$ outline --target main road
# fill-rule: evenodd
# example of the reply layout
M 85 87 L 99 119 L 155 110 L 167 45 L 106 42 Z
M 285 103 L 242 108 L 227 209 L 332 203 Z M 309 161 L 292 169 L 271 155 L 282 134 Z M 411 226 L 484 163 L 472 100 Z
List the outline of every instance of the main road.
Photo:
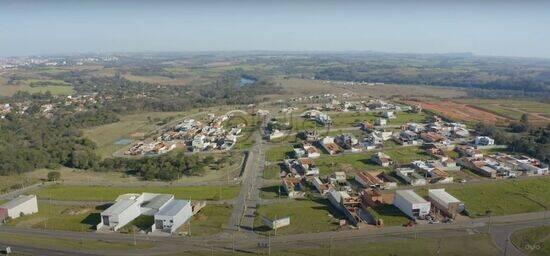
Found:
M 203 237 L 161 237 L 138 235 L 135 238 L 131 235 L 115 233 L 103 233 L 81 232 L 42 230 L 0 226 L 0 245 L 10 245 L 14 251 L 36 255 L 56 256 L 61 255 L 141 255 L 174 254 L 183 252 L 212 251 L 222 251 L 229 252 L 235 249 L 245 252 L 255 252 L 266 249 L 257 247 L 259 242 L 266 242 L 267 238 L 258 235 L 254 237 L 240 237 L 236 240 L 218 235 Z M 407 227 L 367 228 L 355 230 L 289 235 L 281 235 L 271 238 L 271 246 L 272 250 L 299 248 L 319 248 L 332 242 L 343 243 L 350 242 L 379 241 L 420 237 L 442 238 L 460 235 L 467 235 L 483 233 L 489 233 L 500 250 L 507 255 L 521 255 L 523 254 L 510 243 L 509 238 L 512 233 L 521 229 L 549 224 L 543 212 L 530 213 L 477 219 L 449 224 L 420 225 L 413 227 Z M 34 238 L 74 240 L 91 241 L 105 241 L 130 244 L 135 240 L 139 243 L 150 243 L 154 247 L 141 249 L 113 250 L 79 250 L 72 248 L 58 248 L 54 245 L 35 244 L 22 242 L 7 242 L 2 239 L 6 234 L 24 236 Z
M 256 131 L 253 135 L 255 140 L 253 147 L 249 150 L 246 162 L 241 179 L 241 190 L 236 200 L 234 201 L 232 214 L 230 218 L 228 228 L 233 231 L 246 234 L 248 236 L 256 236 L 253 231 L 256 209 L 260 203 L 260 191 L 262 183 L 263 170 L 265 165 L 265 150 L 263 150 L 263 144 L 260 132 Z

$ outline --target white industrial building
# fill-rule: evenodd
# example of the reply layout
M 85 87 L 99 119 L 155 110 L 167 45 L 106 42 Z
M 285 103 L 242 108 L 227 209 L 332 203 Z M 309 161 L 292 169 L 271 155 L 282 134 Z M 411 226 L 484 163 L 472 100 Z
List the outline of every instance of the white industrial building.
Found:
M 169 233 L 174 233 L 177 229 L 191 218 L 193 214 L 192 206 L 190 201 L 184 200 L 172 200 L 167 204 L 154 215 L 154 223 L 152 227 L 152 231 L 159 230 Z
M 396 190 L 393 205 L 400 209 L 404 213 L 408 216 L 413 219 L 422 218 L 430 213 L 431 203 L 427 201 L 421 197 L 412 190 Z
M 463 212 L 465 208 L 464 204 L 459 200 L 445 191 L 445 189 L 428 189 L 428 195 L 429 199 L 433 204 L 436 208 L 449 217 L 454 218 L 458 213 Z
M 192 215 L 191 201 L 179 200 L 175 200 L 173 195 L 165 194 L 141 193 L 143 194 L 125 194 L 118 197 L 113 205 L 101 213 L 101 222 L 97 226 L 97 230 L 107 230 L 116 231 L 123 227 L 141 215 L 155 216 L 155 221 L 152 230 L 159 230 L 173 232 L 188 220 Z M 159 218 L 159 225 L 157 225 L 157 215 Z
M 38 211 L 37 197 L 34 195 L 20 195 L 20 196 L 0 206 L 0 221 L 5 220 L 3 219 L 9 218 L 14 219 L 26 215 L 37 213 Z

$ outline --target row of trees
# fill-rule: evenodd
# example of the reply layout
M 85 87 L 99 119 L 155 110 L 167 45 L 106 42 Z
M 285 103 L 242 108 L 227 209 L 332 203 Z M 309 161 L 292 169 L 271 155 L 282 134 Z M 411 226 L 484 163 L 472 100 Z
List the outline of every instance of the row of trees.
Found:
M 351 65 L 325 68 L 319 71 L 315 75 L 315 79 L 326 80 L 355 81 L 384 82 L 385 83 L 410 84 L 421 84 L 441 86 L 448 86 L 495 90 L 504 90 L 541 93 L 550 94 L 550 79 L 538 77 L 533 77 L 527 73 L 514 76 L 509 76 L 505 74 L 493 74 L 489 71 L 476 70 L 467 72 L 460 70 L 455 71 L 452 67 L 445 67 L 441 68 L 436 66 L 416 67 L 417 66 L 405 67 L 394 65 L 384 66 L 364 64 L 353 64 Z M 488 81 L 488 76 L 499 77 Z M 414 69 L 414 73 L 409 71 Z
M 155 180 L 155 179 L 168 181 L 175 180 L 184 176 L 203 176 L 207 166 L 214 164 L 221 164 L 227 160 L 227 158 L 221 158 L 218 160 L 211 156 L 186 155 L 182 152 L 174 153 L 162 155 L 155 157 L 148 157 L 139 159 L 117 158 L 109 158 L 102 161 L 95 169 L 98 171 L 113 171 L 128 172 L 137 174 L 146 180 Z

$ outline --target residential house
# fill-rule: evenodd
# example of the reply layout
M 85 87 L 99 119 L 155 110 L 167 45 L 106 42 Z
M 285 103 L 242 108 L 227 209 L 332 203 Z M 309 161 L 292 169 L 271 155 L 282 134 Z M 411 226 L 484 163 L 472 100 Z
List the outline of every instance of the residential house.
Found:
M 382 166 L 383 167 L 388 167 L 392 162 L 390 156 L 389 156 L 382 152 L 378 152 L 374 154 L 372 158 L 372 161 Z
M 477 136 L 476 138 L 475 136 L 474 144 L 477 146 L 485 146 L 494 145 L 495 142 L 494 139 L 491 138 L 486 136 Z
M 396 175 L 402 179 L 407 183 L 413 186 L 419 186 L 426 185 L 427 183 L 426 179 L 421 175 L 417 173 L 414 169 L 408 168 L 397 168 L 396 171 Z
M 385 172 L 379 171 L 361 171 L 354 176 L 355 180 L 365 188 L 371 188 L 386 189 L 396 187 L 397 183 L 388 176 Z
M 305 196 L 305 192 L 302 191 L 303 187 L 301 178 L 283 178 L 282 181 L 282 185 L 284 190 L 287 194 L 289 198 L 302 198 Z

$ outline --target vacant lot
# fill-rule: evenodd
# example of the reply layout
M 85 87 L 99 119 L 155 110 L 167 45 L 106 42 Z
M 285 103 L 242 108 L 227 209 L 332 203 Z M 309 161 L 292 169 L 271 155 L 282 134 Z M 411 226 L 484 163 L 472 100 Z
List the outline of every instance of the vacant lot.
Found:
M 224 227 L 228 222 L 231 215 L 232 209 L 232 205 L 208 205 L 192 218 L 190 230 L 191 230 L 191 236 L 206 236 L 216 234 L 222 232 Z M 188 232 L 190 226 L 186 225 L 181 228 L 181 232 Z
M 389 237 L 381 241 L 377 240 L 373 241 L 366 239 L 359 239 L 343 241 L 335 241 L 332 246 L 332 251 L 334 256 L 355 255 L 409 255 L 413 256 L 420 255 L 467 255 L 490 256 L 498 255 L 500 252 L 494 245 L 490 236 L 486 235 L 475 235 L 465 236 L 449 235 L 441 238 L 433 237 L 419 238 L 417 239 L 405 237 Z M 314 248 L 292 249 L 285 249 L 281 251 L 277 251 L 272 255 L 283 256 L 305 256 L 328 255 L 330 244 L 328 239 L 323 245 Z
M 530 122 L 535 125 L 543 126 L 550 123 L 550 104 L 536 101 L 524 100 L 503 99 L 501 100 L 477 99 L 465 99 L 459 101 L 459 102 L 494 113 L 512 120 L 519 120 L 523 114 L 528 114 Z
M 11 175 L 9 176 L 0 176 L 0 194 L 3 194 L 16 189 L 22 188 L 22 187 L 30 185 L 39 181 L 40 180 L 32 177 L 28 177 L 24 175 Z
M 371 161 L 372 156 L 376 153 L 371 151 L 372 152 L 358 153 L 353 153 L 331 156 L 327 155 L 323 155 L 317 159 L 314 160 L 317 165 L 320 169 L 322 175 L 327 175 L 339 170 L 342 167 L 350 166 L 356 169 L 365 170 L 390 169 L 388 168 L 384 168 L 377 164 Z M 420 160 L 431 159 L 432 157 L 428 155 L 418 147 L 397 147 L 391 149 L 383 150 L 383 152 L 390 156 L 392 160 L 401 165 L 409 163 L 414 160 Z
M 513 244 L 527 255 L 538 256 L 546 255 L 550 255 L 550 226 L 543 226 L 541 227 L 536 227 L 518 231 L 512 234 L 511 239 Z
M 118 172 L 100 172 L 88 171 L 79 169 L 75 169 L 64 167 L 62 167 L 54 171 L 60 172 L 61 176 L 61 181 L 66 184 L 79 184 L 83 185 L 96 184 L 124 184 L 140 182 L 139 178 L 135 176 L 131 175 L 126 175 L 122 173 Z M 53 171 L 49 169 L 38 169 L 31 172 L 25 173 L 24 176 L 29 179 L 37 180 L 46 181 L 48 172 Z
M 40 202 L 39 205 L 39 213 L 21 217 L 10 221 L 8 225 L 19 227 L 45 229 L 75 231 L 94 231 L 96 226 L 100 221 L 100 213 L 103 208 L 94 206 L 95 205 L 83 206 L 57 205 Z
M 72 86 L 59 85 L 41 86 L 32 87 L 28 85 L 0 85 L 0 96 L 11 96 L 18 91 L 25 91 L 31 93 L 44 93 L 48 91 L 54 95 L 73 95 L 74 91 Z
M 529 212 L 543 211 L 545 206 L 550 206 L 550 176 L 523 180 L 513 180 L 480 184 L 466 184 L 462 187 L 455 187 L 447 189 L 452 195 L 465 202 L 466 208 L 472 217 L 486 216 L 488 210 L 493 215 L 505 215 Z
M 276 234 L 291 234 L 316 232 L 333 231 L 338 229 L 338 219 L 342 216 L 334 209 L 333 209 L 328 200 L 319 200 L 315 201 L 307 200 L 298 200 L 293 202 L 268 205 L 261 206 L 258 211 L 259 214 L 255 221 L 255 230 L 262 232 L 266 232 L 270 230 L 261 222 L 261 216 L 265 216 L 272 219 L 285 217 L 289 216 L 291 224 L 278 230 Z
M 115 250 L 126 251 L 134 249 L 144 249 L 154 247 L 154 244 L 150 242 L 141 242 L 136 245 L 129 243 L 109 242 L 109 241 L 86 239 L 66 239 L 51 237 L 31 235 L 27 235 L 0 233 L 0 239 L 3 243 L 15 245 L 33 245 L 39 248 L 61 249 L 80 250 L 89 250 L 93 251 L 98 249 L 105 250 Z
M 276 145 L 271 147 L 266 153 L 266 160 L 273 163 L 280 162 L 284 160 L 285 159 L 294 158 L 293 148 L 292 144 L 284 144 L 280 145 Z
M 119 195 L 129 193 L 140 193 L 144 192 L 174 194 L 176 198 L 182 199 L 201 200 L 222 200 L 235 198 L 239 194 L 240 186 L 164 186 L 130 187 L 88 186 L 53 185 L 35 191 L 36 195 L 42 199 L 47 199 L 75 201 L 114 201 Z
M 447 100 L 442 101 L 407 101 L 408 103 L 413 104 L 420 104 L 423 108 L 440 114 L 446 117 L 454 119 L 466 121 L 481 122 L 486 122 L 496 124 L 504 124 L 510 121 L 504 116 L 503 116 L 471 106 L 470 105 Z
M 392 205 L 380 205 L 369 210 L 374 216 L 377 219 L 381 219 L 385 226 L 400 226 L 408 223 L 411 220 L 396 207 Z

